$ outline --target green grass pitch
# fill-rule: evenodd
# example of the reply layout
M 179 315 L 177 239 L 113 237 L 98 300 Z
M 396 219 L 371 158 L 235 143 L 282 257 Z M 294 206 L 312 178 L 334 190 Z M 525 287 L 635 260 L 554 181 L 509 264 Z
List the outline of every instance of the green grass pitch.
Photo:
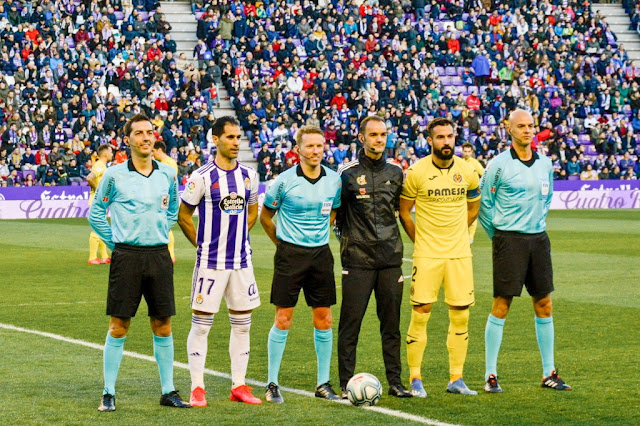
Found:
M 570 393 L 540 389 L 541 364 L 535 338 L 532 307 L 528 296 L 515 300 L 507 321 L 498 367 L 504 394 L 469 397 L 445 394 L 449 368 L 445 343 L 448 320 L 444 303 L 437 304 L 429 324 L 429 341 L 422 370 L 428 399 L 400 400 L 387 396 L 375 304 L 372 298 L 360 337 L 357 369 L 380 377 L 386 392 L 378 406 L 442 422 L 461 424 L 637 424 L 640 414 L 640 333 L 640 211 L 552 211 L 548 219 L 555 273 L 554 313 L 556 334 L 556 364 L 562 377 L 575 388 Z M 248 406 L 229 401 L 229 380 L 207 374 L 208 409 L 175 410 L 158 406 L 160 393 L 157 367 L 153 362 L 124 356 L 117 385 L 118 411 L 106 414 L 96 412 L 102 388 L 102 353 L 97 349 L 0 327 L 0 424 L 88 424 L 108 421 L 119 424 L 203 424 L 207 423 L 406 424 L 409 420 L 285 392 L 285 405 Z M 0 221 L 0 323 L 54 334 L 102 345 L 107 327 L 105 308 L 108 267 L 86 265 L 89 229 L 86 219 Z M 484 369 L 484 327 L 491 303 L 490 243 L 480 229 L 473 247 L 477 302 L 471 313 L 469 350 L 464 379 L 472 389 L 482 390 Z M 274 249 L 258 224 L 251 233 L 255 270 L 263 305 L 253 315 L 251 360 L 247 377 L 260 381 L 266 381 L 267 358 L 266 339 L 275 312 L 268 302 Z M 302 302 L 296 311 L 281 370 L 281 385 L 308 391 L 314 390 L 316 370 L 310 309 Z M 195 252 L 176 226 L 177 259 L 175 270 L 177 314 L 173 321 L 177 362 L 187 363 L 186 340 L 190 326 L 189 291 Z M 207 368 L 226 373 L 230 371 L 228 350 L 229 326 L 225 310 L 217 315 L 210 335 Z M 151 332 L 146 317 L 146 306 L 143 302 L 125 343 L 125 350 L 152 356 Z M 190 384 L 188 370 L 175 368 L 175 384 L 187 398 Z M 410 313 L 406 288 L 401 330 L 406 333 Z M 340 300 L 333 309 L 335 353 Z M 338 384 L 336 354 L 332 360 L 332 382 Z M 403 344 L 404 380 L 407 385 L 406 351 Z M 405 257 L 411 257 L 412 244 L 405 243 Z M 336 280 L 340 286 L 339 260 L 336 256 Z M 410 273 L 411 263 L 404 264 L 405 275 Z M 263 398 L 261 387 L 254 393 Z M 338 253 L 335 239 L 331 248 Z

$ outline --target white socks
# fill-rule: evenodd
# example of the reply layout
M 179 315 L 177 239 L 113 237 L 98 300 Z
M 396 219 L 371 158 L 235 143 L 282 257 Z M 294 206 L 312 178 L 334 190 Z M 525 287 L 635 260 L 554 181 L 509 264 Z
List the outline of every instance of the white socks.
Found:
M 231 330 L 229 344 L 229 351 L 231 362 L 232 389 L 245 384 L 245 379 L 248 363 L 250 351 L 250 341 L 251 313 L 239 315 L 233 314 L 229 314 L 229 318 L 231 326 Z
M 213 323 L 214 315 L 202 315 L 192 314 L 192 325 L 187 342 L 188 360 L 191 378 L 191 390 L 200 387 L 204 389 L 204 371 L 208 344 L 207 340 L 210 329 Z

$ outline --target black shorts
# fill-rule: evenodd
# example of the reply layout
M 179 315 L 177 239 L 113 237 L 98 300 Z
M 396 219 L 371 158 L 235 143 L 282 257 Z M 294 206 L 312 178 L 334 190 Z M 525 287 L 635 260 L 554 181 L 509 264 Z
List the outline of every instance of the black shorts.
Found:
M 535 234 L 526 234 L 514 232 L 497 231 L 492 240 L 494 297 L 516 297 L 521 295 L 523 283 L 530 296 L 539 296 L 551 293 L 554 289 L 553 284 L 553 275 L 551 259 L 550 242 L 546 232 Z
M 116 244 L 111 260 L 109 279 L 107 305 L 107 315 L 125 318 L 134 317 L 143 295 L 148 306 L 148 315 L 154 317 L 161 318 L 175 315 L 174 287 L 173 282 L 173 264 L 166 245 L 151 247 L 145 247 Z
M 334 263 L 333 256 L 328 245 L 317 247 L 304 247 L 281 241 L 277 247 L 274 262 L 274 273 L 270 300 L 272 304 L 281 307 L 296 307 L 300 290 L 304 288 L 304 295 L 308 306 L 314 307 L 328 307 L 336 304 L 336 293 L 334 273 Z

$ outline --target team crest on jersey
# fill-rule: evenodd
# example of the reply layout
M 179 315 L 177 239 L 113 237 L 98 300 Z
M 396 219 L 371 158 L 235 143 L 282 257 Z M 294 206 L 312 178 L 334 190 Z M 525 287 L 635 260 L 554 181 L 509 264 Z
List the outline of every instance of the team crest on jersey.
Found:
M 195 182 L 191 181 L 187 183 L 186 188 L 189 192 L 190 192 L 194 191 L 196 186 Z
M 251 182 L 249 178 L 248 177 L 244 179 L 244 184 L 246 189 L 249 190 L 251 189 Z
M 365 185 L 367 184 L 366 179 L 366 175 L 362 175 L 358 177 L 357 177 L 356 181 L 358 185 Z
M 195 302 L 198 304 L 202 304 L 203 302 L 203 298 L 201 294 L 199 294 L 196 298 Z
M 453 179 L 455 183 L 459 183 L 462 182 L 462 177 L 459 173 L 455 173 L 453 177 Z
M 161 204 L 161 208 L 164 210 L 168 209 L 169 205 L 169 196 L 170 195 L 166 194 L 162 196 Z
M 240 195 L 234 192 L 233 192 L 228 195 L 220 200 L 219 205 L 221 211 L 228 214 L 233 215 L 239 215 L 244 211 L 245 207 L 245 199 Z

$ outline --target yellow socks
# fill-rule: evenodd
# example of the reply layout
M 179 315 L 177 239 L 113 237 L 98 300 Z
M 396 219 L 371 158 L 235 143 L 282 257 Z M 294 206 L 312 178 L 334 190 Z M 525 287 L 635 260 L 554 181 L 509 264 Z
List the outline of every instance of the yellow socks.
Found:
M 172 230 L 170 230 L 168 235 L 169 237 L 168 251 L 169 251 L 171 259 L 174 260 L 176 259 L 175 254 L 174 244 L 175 242 L 174 234 L 173 234 Z
M 449 354 L 450 374 L 450 381 L 454 381 L 462 377 L 468 346 L 468 331 L 469 309 L 459 310 L 450 309 L 449 312 L 450 323 L 448 332 L 447 345 Z
M 413 309 L 412 308 L 411 318 L 406 340 L 407 346 L 407 356 L 411 379 L 416 378 L 421 379 L 421 367 L 424 353 L 427 343 L 427 326 L 431 313 L 420 313 Z
M 98 258 L 97 255 L 99 248 L 99 247 L 101 243 L 104 245 L 96 233 L 92 231 L 90 234 L 89 243 L 89 249 L 90 251 L 89 260 L 93 260 Z M 105 253 L 106 251 L 106 245 L 105 247 Z

